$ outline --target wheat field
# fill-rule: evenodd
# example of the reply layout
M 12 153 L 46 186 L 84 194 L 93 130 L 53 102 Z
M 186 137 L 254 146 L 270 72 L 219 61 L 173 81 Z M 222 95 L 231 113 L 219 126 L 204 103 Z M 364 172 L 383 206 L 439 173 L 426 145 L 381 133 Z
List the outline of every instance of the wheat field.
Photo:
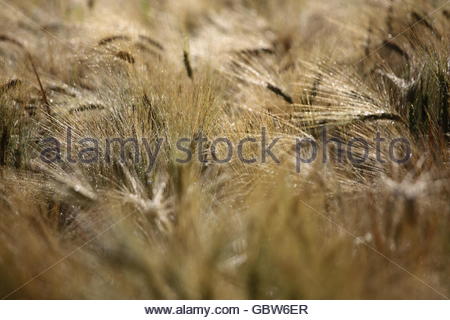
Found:
M 450 169 L 449 162 L 450 2 L 442 0 L 19 0 L 0 0 L 0 296 L 4 299 L 447 299 L 450 294 Z M 113 157 L 107 161 L 46 161 L 42 154 L 51 138 L 60 142 L 61 153 L 81 152 L 81 144 L 68 145 L 68 127 L 73 140 L 88 138 L 101 142 L 98 150 L 104 151 L 106 138 L 136 139 L 139 148 L 112 149 Z M 258 142 L 241 148 L 252 161 L 241 161 L 235 154 L 227 161 L 216 161 L 227 157 L 226 143 L 211 149 L 213 139 L 227 139 L 235 145 L 243 139 L 260 139 L 262 131 L 267 139 L 278 139 L 272 151 L 276 158 L 262 160 Z M 332 139 L 366 141 L 367 146 L 353 145 L 353 156 L 365 162 L 339 158 L 340 145 L 319 140 L 324 129 Z M 317 161 L 299 164 L 295 141 L 302 138 L 317 142 Z M 388 142 L 401 137 L 410 147 L 378 145 L 377 134 Z M 163 138 L 158 157 L 150 160 L 147 143 L 153 147 Z M 179 138 L 192 139 L 180 149 Z M 190 152 L 193 161 L 178 162 Z M 206 137 L 203 146 L 196 143 L 200 137 Z M 406 156 L 408 161 L 388 161 Z

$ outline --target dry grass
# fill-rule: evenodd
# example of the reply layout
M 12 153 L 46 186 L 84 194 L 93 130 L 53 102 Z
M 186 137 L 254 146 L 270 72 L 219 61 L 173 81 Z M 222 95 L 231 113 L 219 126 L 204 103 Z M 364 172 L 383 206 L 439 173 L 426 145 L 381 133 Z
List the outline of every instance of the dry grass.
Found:
M 410 0 L 386 1 L 338 0 L 324 1 L 294 0 L 82 1 L 2 0 L 0 15 L 0 237 L 0 298 L 92 299 L 342 299 L 404 299 L 447 298 L 450 294 L 450 250 L 449 85 L 450 77 L 449 34 L 449 6 L 446 1 Z M 152 143 L 167 139 L 151 172 L 146 172 L 151 160 L 133 161 L 113 159 L 108 163 L 76 164 L 66 162 L 47 164 L 35 156 L 47 136 L 65 139 L 67 126 L 75 138 L 145 138 Z M 174 160 L 180 155 L 176 143 L 179 138 L 226 137 L 233 141 L 260 134 L 265 127 L 269 137 L 281 139 L 276 150 L 282 163 L 244 164 L 235 158 L 228 164 L 214 163 L 207 145 L 199 151 L 193 143 L 190 151 L 201 153 L 204 160 L 181 165 Z M 330 162 L 315 161 L 296 174 L 292 145 L 297 137 L 317 138 L 324 126 L 332 136 L 346 141 L 355 137 L 369 140 L 371 151 L 365 164 L 335 161 L 336 149 L 324 150 Z M 403 136 L 411 141 L 413 158 L 405 164 L 377 161 L 373 139 L 378 131 L 387 139 Z M 385 160 L 389 151 L 387 147 L 379 151 Z M 260 152 L 249 147 L 248 154 Z

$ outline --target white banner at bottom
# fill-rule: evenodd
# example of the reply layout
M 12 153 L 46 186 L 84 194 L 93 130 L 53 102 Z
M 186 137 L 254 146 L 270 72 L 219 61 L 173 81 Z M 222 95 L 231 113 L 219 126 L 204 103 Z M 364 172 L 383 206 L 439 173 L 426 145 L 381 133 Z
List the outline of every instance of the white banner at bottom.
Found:
M 222 301 L 108 301 L 104 300 L 96 301 L 34 301 L 0 301 L 0 319 L 16 320 L 37 319 L 53 320 L 108 319 L 162 319 L 180 320 L 185 319 L 209 319 L 213 320 L 228 319 L 268 319 L 272 320 L 281 319 L 285 320 L 292 319 L 343 319 L 347 320 L 358 319 L 370 320 L 389 319 L 434 319 L 450 319 L 450 302 L 446 301 L 323 301 Z

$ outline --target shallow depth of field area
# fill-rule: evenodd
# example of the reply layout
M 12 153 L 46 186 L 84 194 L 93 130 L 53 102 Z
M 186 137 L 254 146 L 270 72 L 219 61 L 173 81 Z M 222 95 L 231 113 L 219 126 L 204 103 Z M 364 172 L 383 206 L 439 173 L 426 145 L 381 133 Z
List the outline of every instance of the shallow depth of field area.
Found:
M 450 294 L 450 166 L 449 162 L 450 2 L 442 0 L 53 0 L 0 0 L 0 298 L 11 299 L 446 299 Z M 61 141 L 61 152 L 78 153 L 80 145 L 67 146 L 68 127 L 75 141 L 90 137 L 102 142 L 109 138 L 138 139 L 141 161 L 135 161 L 134 148 L 116 149 L 109 162 L 45 161 L 40 155 L 49 136 Z M 214 160 L 228 156 L 223 142 L 213 155 L 209 144 L 183 144 L 194 159 L 182 165 L 177 159 L 187 156 L 178 146 L 179 139 L 226 138 L 235 143 L 250 136 L 259 139 L 264 131 L 268 140 L 279 139 L 273 151 L 280 161 L 261 161 L 260 144 L 246 144 L 243 150 L 255 163 L 244 163 L 236 155 L 224 164 Z M 357 138 L 368 142 L 368 155 L 361 144 L 353 144 L 353 156 L 366 156 L 364 162 L 341 159 L 337 143 L 322 144 L 320 137 L 324 129 L 330 138 L 346 141 Z M 318 160 L 297 167 L 295 141 L 301 137 L 318 143 Z M 142 137 L 153 147 L 159 138 L 165 141 L 152 168 Z M 401 137 L 410 142 L 410 151 L 399 144 L 390 149 L 389 141 Z M 402 163 L 388 160 L 393 155 L 401 159 L 405 154 L 411 158 Z M 378 133 L 387 141 L 379 147 L 374 140 Z

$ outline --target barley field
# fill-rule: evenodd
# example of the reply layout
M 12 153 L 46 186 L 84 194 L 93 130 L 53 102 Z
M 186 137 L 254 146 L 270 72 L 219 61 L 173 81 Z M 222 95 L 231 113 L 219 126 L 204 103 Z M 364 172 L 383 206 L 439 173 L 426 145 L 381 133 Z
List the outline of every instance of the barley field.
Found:
M 438 0 L 8 0 L 0 0 L 0 297 L 4 299 L 447 299 L 450 295 L 450 165 L 449 161 L 450 1 Z

